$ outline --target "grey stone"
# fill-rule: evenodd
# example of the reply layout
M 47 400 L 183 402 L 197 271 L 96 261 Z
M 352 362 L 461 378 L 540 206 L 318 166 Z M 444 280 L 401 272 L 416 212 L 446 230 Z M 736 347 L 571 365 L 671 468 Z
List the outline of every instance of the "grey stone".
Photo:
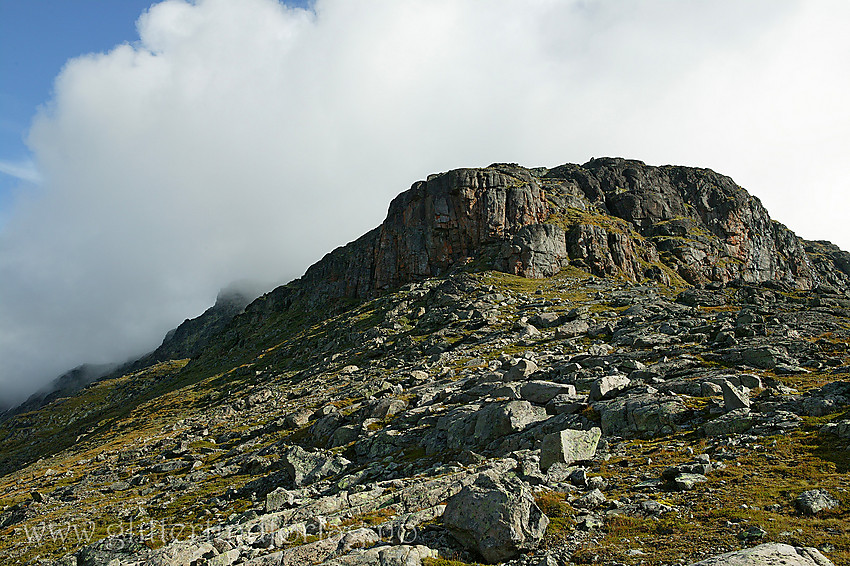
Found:
M 708 381 L 704 381 L 700 383 L 700 395 L 703 397 L 711 397 L 715 396 L 722 395 L 723 390 L 720 386 L 714 383 Z
M 357 439 L 360 431 L 360 427 L 356 425 L 344 425 L 346 426 L 339 427 L 333 434 L 331 438 L 330 445 L 332 447 L 344 446 Z
M 344 471 L 350 463 L 347 459 L 329 452 L 319 450 L 311 452 L 299 446 L 293 446 L 285 451 L 280 461 L 281 468 L 289 477 L 294 486 L 298 487 L 310 484 L 330 476 L 336 475 Z
M 703 483 L 707 481 L 707 477 L 701 474 L 688 473 L 684 473 L 676 476 L 672 481 L 673 484 L 678 491 L 690 491 L 699 483 Z
M 293 506 L 296 500 L 296 496 L 295 492 L 281 488 L 277 488 L 266 495 L 266 503 L 265 507 L 267 512 L 271 512 Z
M 586 334 L 589 330 L 589 326 L 586 320 L 573 320 L 557 327 L 556 332 L 556 338 L 561 339 L 565 339 L 574 338 Z
M 300 428 L 306 425 L 310 421 L 313 411 L 306 409 L 302 409 L 286 415 L 284 418 L 287 425 L 292 428 Z
M 750 389 L 755 389 L 762 388 L 762 381 L 760 377 L 752 374 L 748 374 L 744 373 L 737 376 L 739 380 L 741 385 Z
M 417 545 L 413 546 L 407 545 L 398 545 L 382 549 L 378 551 L 379 566 L 421 566 L 423 558 L 437 558 L 439 555 L 437 551 L 422 545 Z
M 722 436 L 745 432 L 752 428 L 754 419 L 748 408 L 741 408 L 729 412 L 703 424 L 702 429 L 705 435 L 709 437 Z
M 578 508 L 593 510 L 605 504 L 607 500 L 603 493 L 598 489 L 594 489 L 572 502 L 572 506 Z
M 586 397 L 577 395 L 557 395 L 547 403 L 545 408 L 548 413 L 553 415 L 574 414 L 581 411 L 587 407 Z
M 744 362 L 752 366 L 763 369 L 772 369 L 784 360 L 784 352 L 773 346 L 761 346 L 763 347 L 747 348 L 742 353 L 742 358 Z
M 240 553 L 239 549 L 233 549 L 214 556 L 207 559 L 205 564 L 208 566 L 230 566 L 236 562 L 240 557 Z
M 526 379 L 538 370 L 538 367 L 536 363 L 530 360 L 524 359 L 520 359 L 517 363 L 511 366 L 505 375 L 505 381 L 521 381 Z
M 514 400 L 503 403 L 493 403 L 478 412 L 474 433 L 476 439 L 481 443 L 485 443 L 497 438 L 522 431 L 530 425 L 549 418 L 544 408 L 537 407 L 526 401 L 518 401 Z
M 833 566 L 832 562 L 825 557 L 817 549 L 809 547 L 794 547 L 786 544 L 776 543 L 768 543 L 757 546 L 716 556 L 699 562 L 693 563 L 689 566 L 824 566 Z
M 589 430 L 577 430 L 567 429 L 544 436 L 541 447 L 540 462 L 540 469 L 545 472 L 556 462 L 569 465 L 579 461 L 589 460 L 594 457 L 601 434 L 601 430 L 595 427 Z
M 556 274 L 564 267 L 568 265 L 568 255 L 566 247 L 565 232 L 561 227 L 550 224 L 532 224 L 521 228 L 513 239 L 510 245 L 505 247 L 506 253 L 505 261 L 507 270 L 511 272 L 524 272 L 527 277 L 549 277 Z
M 541 312 L 532 317 L 529 322 L 539 328 L 549 328 L 558 324 L 562 317 L 561 313 L 551 312 Z
M 579 305 L 568 312 L 565 316 L 565 320 L 570 321 L 581 319 L 585 319 L 589 317 L 589 307 L 585 305 Z
M 367 418 L 382 419 L 396 415 L 407 408 L 407 402 L 401 399 L 395 398 L 387 398 L 379 400 L 372 406 Z
M 794 501 L 795 506 L 797 510 L 806 515 L 814 515 L 822 511 L 832 509 L 838 507 L 840 503 L 838 499 L 831 495 L 828 491 L 821 489 L 816 489 L 804 492 L 797 496 Z
M 531 381 L 522 385 L 519 390 L 521 398 L 536 404 L 544 405 L 558 395 L 567 395 L 572 396 L 576 395 L 575 385 L 563 384 L 545 381 Z
M 457 540 L 466 547 L 476 551 L 487 563 L 499 563 L 516 557 L 522 552 L 533 551 L 538 547 L 549 521 L 537 505 L 531 492 L 525 484 L 516 479 L 496 479 L 481 473 L 474 484 L 464 487 L 459 493 L 448 500 L 443 517 L 443 523 Z
M 750 407 L 750 400 L 743 392 L 729 382 L 725 380 L 720 385 L 724 400 L 724 406 L 727 411 L 731 411 Z
M 581 529 L 584 530 L 598 529 L 604 527 L 604 519 L 598 514 L 589 513 L 584 515 L 576 515 L 576 526 Z
M 615 398 L 618 394 L 629 386 L 631 382 L 628 377 L 618 374 L 613 375 L 606 375 L 595 381 L 591 386 L 589 398 L 590 401 L 595 401 Z
M 154 465 L 150 470 L 154 473 L 171 473 L 189 468 L 192 466 L 192 462 L 181 460 L 171 460 Z
M 688 417 L 689 411 L 682 400 L 675 396 L 663 396 L 656 393 L 646 393 L 638 395 L 633 394 L 606 401 L 595 402 L 592 407 L 600 414 L 602 431 L 606 435 L 612 435 L 628 437 L 651 438 L 661 435 L 675 432 L 682 420 Z
M 148 548 L 142 541 L 128 537 L 112 536 L 84 547 L 76 553 L 77 562 L 78 566 L 105 566 L 111 563 L 141 557 Z

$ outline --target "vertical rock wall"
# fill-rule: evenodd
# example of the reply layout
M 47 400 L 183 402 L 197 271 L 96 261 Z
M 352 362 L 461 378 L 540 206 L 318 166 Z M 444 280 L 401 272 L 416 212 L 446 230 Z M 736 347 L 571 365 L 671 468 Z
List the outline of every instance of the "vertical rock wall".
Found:
M 580 166 L 569 164 L 550 169 L 528 169 L 515 165 L 499 164 L 479 169 L 457 169 L 420 181 L 394 199 L 383 224 L 354 242 L 331 252 L 307 271 L 301 282 L 313 298 L 368 297 L 411 281 L 442 274 L 453 268 L 477 260 L 482 266 L 529 277 L 550 277 L 571 263 L 598 275 L 618 276 L 637 281 L 648 278 L 669 282 L 671 273 L 692 284 L 741 280 L 748 282 L 781 281 L 799 288 L 810 288 L 826 277 L 834 284 L 845 281 L 850 272 L 844 253 L 813 242 L 808 247 L 819 252 L 815 264 L 806 252 L 806 243 L 782 225 L 772 220 L 760 202 L 727 177 L 709 170 L 674 166 L 654 167 L 632 160 L 602 157 Z

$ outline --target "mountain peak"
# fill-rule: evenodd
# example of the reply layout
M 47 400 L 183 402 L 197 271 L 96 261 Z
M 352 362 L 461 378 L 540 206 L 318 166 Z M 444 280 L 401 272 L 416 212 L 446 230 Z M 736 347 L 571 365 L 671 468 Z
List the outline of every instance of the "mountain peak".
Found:
M 850 271 L 842 261 L 813 261 L 806 251 L 806 243 L 781 224 L 773 221 L 761 203 L 728 177 L 707 169 L 672 166 L 653 167 L 637 160 L 605 157 L 595 158 L 582 165 L 567 164 L 552 168 L 527 168 L 514 164 L 496 163 L 484 168 L 463 168 L 429 176 L 395 198 L 382 225 L 357 240 L 330 253 L 308 270 L 301 281 L 318 296 L 368 298 L 399 285 L 444 273 L 469 263 L 528 277 L 549 277 L 571 264 L 597 275 L 619 276 L 632 281 L 653 280 L 694 285 L 713 283 L 780 281 L 805 290 L 823 281 L 844 286 Z

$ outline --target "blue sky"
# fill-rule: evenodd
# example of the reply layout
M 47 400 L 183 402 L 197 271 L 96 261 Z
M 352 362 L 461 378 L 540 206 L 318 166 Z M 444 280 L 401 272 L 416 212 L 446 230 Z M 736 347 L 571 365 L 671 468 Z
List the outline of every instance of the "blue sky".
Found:
M 88 53 L 107 52 L 117 45 L 138 40 L 135 20 L 154 3 L 150 0 L 0 0 L 0 220 L 8 206 L 11 191 L 20 185 L 20 179 L 14 175 L 28 176 L 31 156 L 25 142 L 30 124 L 38 106 L 46 103 L 51 97 L 54 79 L 69 59 Z M 287 4 L 305 6 L 309 0 L 293 0 Z
M 115 45 L 137 39 L 135 22 L 139 15 L 151 5 L 151 0 L 0 0 L 0 162 L 25 169 L 31 158 L 25 142 L 31 120 L 38 106 L 48 101 L 52 91 L 53 81 L 68 59 L 85 53 L 107 51 Z M 0 172 L 0 207 L 11 189 L 19 184 L 19 179 L 6 172 Z

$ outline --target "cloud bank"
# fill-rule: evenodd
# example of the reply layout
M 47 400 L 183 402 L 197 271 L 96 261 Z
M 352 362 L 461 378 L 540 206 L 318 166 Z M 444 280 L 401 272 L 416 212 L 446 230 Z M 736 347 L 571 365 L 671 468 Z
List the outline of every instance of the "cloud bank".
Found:
M 139 17 L 139 41 L 69 61 L 55 82 L 55 95 L 35 117 L 29 138 L 42 183 L 18 198 L 0 232 L 0 398 L 18 400 L 71 366 L 122 360 L 154 348 L 168 329 L 210 305 L 220 287 L 242 278 L 281 282 L 297 277 L 312 262 L 381 222 L 391 197 L 431 172 L 508 160 L 533 167 L 585 161 L 592 156 L 619 155 L 658 164 L 672 163 L 709 167 L 730 175 L 763 200 L 773 215 L 807 238 L 828 238 L 850 248 L 844 217 L 850 188 L 842 163 L 849 150 L 850 41 L 840 26 L 850 15 L 847 2 L 645 0 L 641 2 L 482 0 L 318 0 L 311 11 L 290 8 L 274 0 L 166 0 Z

